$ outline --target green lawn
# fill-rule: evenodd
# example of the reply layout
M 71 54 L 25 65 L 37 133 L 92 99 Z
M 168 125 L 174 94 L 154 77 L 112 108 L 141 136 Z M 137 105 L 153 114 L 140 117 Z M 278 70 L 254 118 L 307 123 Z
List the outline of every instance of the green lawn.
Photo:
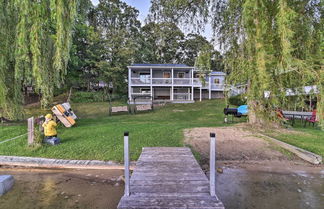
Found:
M 109 160 L 122 161 L 123 151 L 123 131 L 130 131 L 130 152 L 132 160 L 136 160 L 141 152 L 141 148 L 147 146 L 184 146 L 183 141 L 183 128 L 224 126 L 223 119 L 223 109 L 225 105 L 223 100 L 211 100 L 189 104 L 170 104 L 159 108 L 152 112 L 140 113 L 136 115 L 128 115 L 128 114 L 108 116 L 108 103 L 76 103 L 71 105 L 79 118 L 77 125 L 71 128 L 59 127 L 59 136 L 63 142 L 58 146 L 50 146 L 46 145 L 38 148 L 28 148 L 26 136 L 6 143 L 0 144 L 0 155 L 32 156 L 41 157 L 67 159 L 86 159 Z M 272 130 L 265 134 L 270 135 L 285 142 L 324 156 L 324 136 L 323 132 L 311 126 L 306 128 L 300 127 L 295 127 L 294 130 L 301 131 L 294 134 Z M 21 125 L 0 126 L 0 141 L 20 135 L 26 132 L 26 124 Z M 34 115 L 45 114 L 47 111 L 40 111 L 36 109 L 27 109 L 27 115 Z M 121 105 L 118 102 L 112 105 Z M 239 119 L 243 121 L 246 119 Z
M 137 159 L 141 152 L 141 148 L 147 146 L 183 146 L 183 135 L 182 130 L 186 128 L 200 127 L 223 126 L 223 109 L 225 105 L 223 100 L 211 100 L 189 104 L 171 104 L 161 107 L 153 112 L 142 113 L 135 115 L 118 115 L 108 116 L 108 110 L 107 103 L 83 103 L 71 104 L 77 115 L 81 117 L 77 122 L 77 126 L 70 128 L 60 127 L 58 131 L 63 143 L 58 146 L 45 146 L 35 149 L 27 147 L 26 143 L 27 139 L 23 137 L 0 145 L 0 155 L 34 156 L 51 158 L 72 159 L 85 159 L 114 160 L 121 161 L 123 154 L 123 131 L 130 131 L 130 153 L 133 160 Z M 0 126 L 0 141 L 23 133 L 27 128 L 22 125 L 17 126 Z M 35 112 L 35 110 L 28 110 L 30 114 Z
M 316 127 L 310 126 L 306 126 L 305 128 L 301 125 L 297 123 L 297 125 L 291 129 L 297 132 L 292 132 L 292 133 L 273 131 L 268 131 L 266 134 L 282 141 L 287 143 L 304 149 L 322 156 L 324 159 L 324 132 L 320 130 Z

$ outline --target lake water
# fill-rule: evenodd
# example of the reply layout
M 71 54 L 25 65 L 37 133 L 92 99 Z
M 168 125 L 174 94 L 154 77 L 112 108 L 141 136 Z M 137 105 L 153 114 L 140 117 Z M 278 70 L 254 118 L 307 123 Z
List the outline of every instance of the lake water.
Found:
M 28 209 L 32 208 L 61 209 L 68 208 L 89 209 L 96 208 L 115 209 L 123 193 L 123 183 L 116 180 L 123 174 L 123 170 L 60 170 L 55 169 L 51 170 L 45 169 L 0 169 L 0 174 L 9 174 L 13 175 L 16 181 L 12 190 L 6 194 L 0 197 L 0 209 Z M 217 175 L 217 193 L 227 209 L 292 209 L 306 208 L 315 209 L 324 209 L 324 171 L 314 172 L 310 172 L 302 170 L 298 170 L 287 172 L 260 171 L 237 168 L 224 168 L 223 173 Z

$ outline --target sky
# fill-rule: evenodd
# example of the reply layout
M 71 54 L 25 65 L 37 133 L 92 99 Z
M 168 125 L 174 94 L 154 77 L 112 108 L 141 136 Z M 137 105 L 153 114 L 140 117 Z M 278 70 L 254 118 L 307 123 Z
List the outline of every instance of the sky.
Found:
M 143 24 L 146 17 L 149 12 L 150 4 L 150 0 L 121 0 L 123 1 L 139 10 L 140 12 L 139 19 Z M 94 5 L 97 5 L 99 1 L 100 0 L 91 0 Z
M 123 1 L 139 10 L 140 14 L 139 15 L 139 19 L 144 25 L 144 21 L 147 16 L 149 12 L 150 4 L 150 0 L 121 0 Z M 209 40 L 210 40 L 212 36 L 212 30 L 210 25 L 206 25 L 206 28 L 204 33 L 200 35 L 206 36 L 205 37 Z M 99 1 L 100 0 L 91 0 L 94 5 L 97 5 Z

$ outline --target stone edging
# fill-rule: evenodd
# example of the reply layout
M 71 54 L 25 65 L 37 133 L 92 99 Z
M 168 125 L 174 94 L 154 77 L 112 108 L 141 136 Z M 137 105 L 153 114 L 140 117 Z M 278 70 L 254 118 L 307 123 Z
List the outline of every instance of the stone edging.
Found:
M 20 166 L 24 167 L 43 168 L 61 168 L 84 169 L 124 169 L 124 165 L 123 164 L 112 161 L 87 160 L 74 160 L 54 159 L 42 158 L 30 157 L 8 156 L 0 156 L 0 166 Z M 135 163 L 136 162 L 132 162 L 130 163 L 131 167 L 134 167 Z
M 259 135 L 269 140 L 279 146 L 295 154 L 302 159 L 313 164 L 317 165 L 322 163 L 322 158 L 321 156 L 308 151 L 303 149 L 286 143 L 271 137 L 261 134 Z

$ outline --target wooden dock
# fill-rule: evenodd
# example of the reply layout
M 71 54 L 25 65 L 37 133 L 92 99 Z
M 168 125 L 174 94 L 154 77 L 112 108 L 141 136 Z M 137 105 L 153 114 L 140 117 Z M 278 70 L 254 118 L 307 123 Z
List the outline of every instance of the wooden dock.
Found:
M 148 148 L 144 147 L 141 155 L 136 164 L 136 166 L 130 179 L 129 196 L 124 195 L 119 202 L 118 209 L 172 209 L 190 209 L 224 209 L 222 202 L 215 196 L 210 196 L 210 186 L 209 181 L 197 162 L 189 148 L 181 147 L 156 147 Z

